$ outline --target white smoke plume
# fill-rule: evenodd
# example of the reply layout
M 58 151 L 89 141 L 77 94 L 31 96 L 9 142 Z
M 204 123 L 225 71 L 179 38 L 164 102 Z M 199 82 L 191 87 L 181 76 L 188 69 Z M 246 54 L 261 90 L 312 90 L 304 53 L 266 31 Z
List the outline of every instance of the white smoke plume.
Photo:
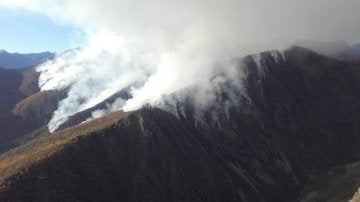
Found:
M 54 131 L 72 115 L 96 105 L 115 93 L 126 88 L 131 88 L 132 98 L 109 106 L 107 110 L 94 112 L 94 118 L 117 109 L 134 110 L 148 103 L 152 104 L 160 102 L 162 97 L 190 86 L 199 86 L 206 91 L 206 98 L 201 99 L 199 94 L 195 100 L 205 103 L 213 96 L 212 91 L 215 89 L 213 75 L 220 70 L 228 72 L 223 75 L 235 75 L 229 61 L 234 57 L 269 49 L 282 49 L 298 40 L 308 39 L 326 41 L 344 40 L 351 43 L 360 40 L 360 0 L 295 0 L 291 1 L 281 0 L 132 0 L 51 0 L 0 0 L 0 5 L 9 7 L 29 9 L 35 12 L 42 12 L 58 23 L 76 26 L 88 34 L 89 40 L 87 46 L 58 55 L 56 59 L 37 68 L 41 72 L 40 87 L 44 90 L 69 88 L 68 97 L 61 101 L 49 125 L 49 130 Z M 241 77 L 234 80 L 241 88 Z

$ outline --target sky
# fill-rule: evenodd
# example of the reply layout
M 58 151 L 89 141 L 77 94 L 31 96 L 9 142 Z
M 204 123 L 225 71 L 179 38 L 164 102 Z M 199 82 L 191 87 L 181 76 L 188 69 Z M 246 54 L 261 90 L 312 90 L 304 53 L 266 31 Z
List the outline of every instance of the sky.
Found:
M 0 5 L 0 50 L 5 50 L 9 52 L 30 53 L 43 52 L 47 51 L 54 52 L 63 52 L 63 51 L 81 46 L 84 42 L 85 35 L 82 30 L 74 26 L 68 25 L 63 25 L 56 23 L 49 17 L 40 13 L 21 8 L 8 8 Z
M 327 40 L 332 39 L 336 40 L 341 39 L 351 44 L 359 42 L 360 37 L 353 34 L 358 32 L 358 25 L 353 26 L 358 17 L 357 13 L 359 2 L 355 0 L 349 0 L 344 3 L 340 0 L 334 0 L 328 1 L 324 0 L 308 1 L 261 0 L 253 1 L 246 0 L 236 1 L 228 0 L 224 1 L 200 0 L 191 3 L 184 1 L 173 1 L 169 2 L 161 0 L 149 1 L 138 0 L 133 2 L 125 0 L 117 1 L 110 0 L 89 2 L 82 0 L 71 1 L 67 0 L 56 0 L 52 1 L 40 0 L 0 0 L 0 48 L 13 52 L 37 52 L 46 51 L 59 52 L 85 45 L 88 36 L 93 34 L 95 29 L 107 29 L 113 32 L 122 32 L 121 34 L 138 35 L 139 29 L 147 31 L 152 30 L 169 32 L 159 37 L 175 33 L 180 33 L 200 20 L 206 20 L 206 24 L 212 22 L 222 30 L 227 31 L 231 30 L 239 39 L 238 41 L 254 42 L 254 39 L 263 43 L 264 36 L 272 41 L 279 40 L 293 40 L 293 38 L 306 39 Z M 233 24 L 242 29 L 232 29 Z

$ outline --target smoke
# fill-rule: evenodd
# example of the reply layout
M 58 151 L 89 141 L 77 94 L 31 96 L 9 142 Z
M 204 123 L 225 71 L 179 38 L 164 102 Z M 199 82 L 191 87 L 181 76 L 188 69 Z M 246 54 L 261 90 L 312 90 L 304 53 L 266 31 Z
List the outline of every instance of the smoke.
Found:
M 125 40 L 119 37 L 113 37 L 107 35 L 97 35 L 92 38 L 89 45 L 83 49 L 72 50 L 64 53 L 38 67 L 37 70 L 41 72 L 39 79 L 39 84 L 42 90 L 62 90 L 69 88 L 67 98 L 61 101 L 49 124 L 48 125 L 51 132 L 56 129 L 67 120 L 69 116 L 94 106 L 116 93 L 120 90 L 128 87 L 131 85 L 135 86 L 146 81 L 147 73 L 151 73 L 150 67 L 152 62 L 146 54 L 137 53 L 135 50 L 131 50 Z
M 182 1 L 170 0 L 55 0 L 51 1 L 39 0 L 0 0 L 0 5 L 16 8 L 23 8 L 46 14 L 59 24 L 67 24 L 79 27 L 88 34 L 88 44 L 84 47 L 61 54 L 53 60 L 37 68 L 41 72 L 40 84 L 41 90 L 60 89 L 68 89 L 68 97 L 61 101 L 58 108 L 49 124 L 49 129 L 53 131 L 66 121 L 69 116 L 94 106 L 121 90 L 129 89 L 133 97 L 128 100 L 121 100 L 109 105 L 106 109 L 94 112 L 92 117 L 98 117 L 108 112 L 120 109 L 127 110 L 134 110 L 146 104 L 160 104 L 164 96 L 187 89 L 192 86 L 199 89 L 193 99 L 200 105 L 206 105 L 213 100 L 220 83 L 230 79 L 235 86 L 242 88 L 242 72 L 229 62 L 234 57 L 269 49 L 283 49 L 299 40 L 310 40 L 333 41 L 341 40 L 352 42 L 360 39 L 360 0 L 319 0 L 315 1 L 305 0 L 295 0 L 291 1 L 279 0 L 186 0 Z M 223 77 L 213 77 L 221 72 Z M 237 74 L 236 78 L 230 77 Z

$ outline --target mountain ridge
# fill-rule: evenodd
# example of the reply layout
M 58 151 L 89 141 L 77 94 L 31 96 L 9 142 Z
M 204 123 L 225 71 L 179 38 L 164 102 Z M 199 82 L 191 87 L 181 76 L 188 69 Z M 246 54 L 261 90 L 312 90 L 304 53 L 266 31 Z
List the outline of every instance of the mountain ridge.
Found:
M 18 68 L 29 67 L 40 63 L 55 56 L 55 53 L 50 52 L 32 53 L 20 54 L 22 53 L 10 53 L 4 50 L 0 50 L 0 66 L 6 68 Z
M 116 201 L 141 201 L 146 200 L 167 201 L 171 200 L 216 201 L 281 201 L 296 200 L 300 191 L 310 179 L 326 172 L 334 166 L 352 163 L 360 160 L 360 139 L 359 135 L 360 121 L 360 67 L 355 64 L 328 58 L 303 48 L 295 46 L 284 52 L 284 58 L 277 60 L 273 51 L 260 53 L 260 61 L 255 60 L 253 56 L 248 56 L 243 59 L 247 74 L 246 81 L 246 95 L 239 94 L 240 105 L 229 107 L 228 114 L 219 113 L 218 121 L 214 123 L 210 116 L 219 108 L 208 108 L 205 114 L 204 124 L 198 123 L 191 103 L 183 103 L 175 114 L 149 106 L 137 111 L 131 112 L 124 118 L 119 112 L 88 122 L 55 132 L 55 136 L 49 135 L 47 130 L 41 136 L 23 146 L 23 151 L 42 152 L 41 148 L 51 147 L 52 138 L 65 139 L 66 146 L 54 155 L 34 163 L 38 157 L 28 158 L 29 162 L 24 168 L 15 163 L 6 169 L 0 167 L 0 172 L 14 169 L 19 171 L 7 175 L 5 182 L 1 183 L 0 199 L 25 200 L 56 200 L 65 199 L 69 201 L 97 200 Z M 21 153 L 16 149 L 0 156 L 0 165 L 5 165 L 4 158 L 14 162 Z M 218 97 L 217 104 L 224 104 L 230 96 L 224 95 Z M 36 141 L 43 142 L 39 150 L 31 150 Z M 74 141 L 67 141 L 66 130 L 70 130 Z M 104 125 L 101 120 L 108 120 L 111 125 Z M 43 153 L 45 157 L 54 149 Z M 105 127 L 97 130 L 100 125 Z M 223 88 L 230 87 L 224 84 Z M 258 71 L 264 71 L 264 75 Z

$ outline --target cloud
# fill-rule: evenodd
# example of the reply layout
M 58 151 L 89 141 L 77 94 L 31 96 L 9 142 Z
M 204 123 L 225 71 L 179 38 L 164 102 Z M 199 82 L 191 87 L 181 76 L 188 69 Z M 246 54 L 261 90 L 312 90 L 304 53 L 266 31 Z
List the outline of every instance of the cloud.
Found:
M 73 114 L 93 106 L 120 90 L 130 88 L 133 97 L 118 107 L 127 110 L 134 110 L 148 103 L 152 104 L 157 103 L 166 95 L 186 89 L 190 86 L 195 86 L 207 93 L 195 98 L 201 103 L 206 103 L 214 97 L 219 80 L 213 80 L 215 73 L 239 71 L 228 62 L 234 57 L 269 49 L 283 49 L 300 39 L 306 39 L 326 41 L 334 41 L 338 40 L 353 41 L 360 38 L 360 1 L 356 0 L 311 0 L 222 0 L 101 0 L 86 1 L 82 0 L 0 0 L 0 5 L 17 8 L 19 7 L 46 14 L 59 24 L 69 24 L 80 28 L 89 35 L 88 45 L 79 50 L 75 50 L 59 55 L 55 60 L 37 68 L 41 73 L 40 82 L 41 90 L 69 88 L 68 97 L 61 101 L 49 125 L 50 129 L 54 130 Z M 232 74 L 224 73 L 223 79 L 227 80 Z M 233 79 L 234 83 L 240 84 L 240 78 Z

